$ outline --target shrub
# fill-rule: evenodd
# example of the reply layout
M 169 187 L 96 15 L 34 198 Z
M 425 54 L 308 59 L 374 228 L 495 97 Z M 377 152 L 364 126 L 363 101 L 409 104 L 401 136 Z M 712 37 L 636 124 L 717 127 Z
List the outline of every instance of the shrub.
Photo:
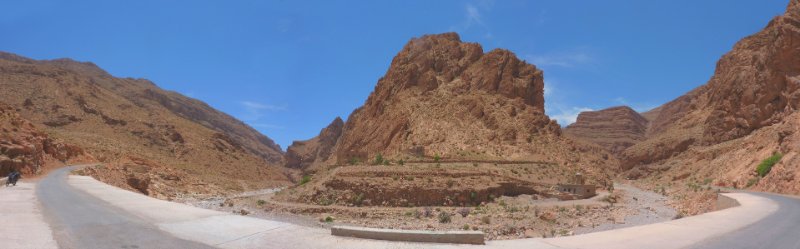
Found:
M 266 201 L 264 200 L 258 200 L 257 203 L 257 205 L 262 206 L 266 204 Z
M 355 165 L 359 163 L 359 159 L 355 157 L 353 157 L 348 160 L 348 161 L 350 165 Z
M 441 158 L 438 153 L 434 155 L 434 162 L 438 163 L 441 159 Z
M 678 212 L 673 218 L 673 220 L 675 220 L 683 218 L 686 215 L 682 212 Z
M 450 214 L 447 212 L 440 212 L 438 216 L 438 219 L 440 223 L 450 223 L 451 221 L 451 214 Z
M 470 228 L 471 227 L 467 224 L 466 224 L 461 228 L 464 230 L 469 230 Z
M 469 208 L 463 207 L 464 208 L 460 208 L 457 212 L 463 217 L 467 217 L 471 211 Z
M 330 223 L 334 221 L 334 218 L 330 216 L 328 216 L 325 218 L 325 222 Z
M 364 198 L 364 194 L 362 193 L 360 193 L 355 196 L 354 196 L 353 200 L 353 204 L 357 205 L 355 206 L 360 206 L 363 202 Z
M 762 161 L 757 167 L 756 172 L 760 177 L 764 177 L 765 176 L 770 172 L 772 167 L 778 162 L 780 161 L 783 155 L 780 153 L 775 153 L 774 155 Z
M 470 200 L 475 201 L 477 198 L 477 193 L 474 191 L 473 190 L 470 194 Z
M 299 183 L 299 185 L 303 185 L 309 182 L 313 178 L 309 175 L 304 175 Z
M 399 159 L 401 160 L 398 160 L 398 164 L 401 166 L 405 165 L 404 164 L 404 160 L 403 159 Z
M 374 163 L 373 161 L 373 165 L 379 165 L 384 164 L 384 159 L 382 155 L 383 154 L 378 153 L 375 158 Z
M 426 217 L 432 217 L 433 215 L 433 209 L 432 211 L 431 207 L 424 207 L 422 213 L 423 216 Z

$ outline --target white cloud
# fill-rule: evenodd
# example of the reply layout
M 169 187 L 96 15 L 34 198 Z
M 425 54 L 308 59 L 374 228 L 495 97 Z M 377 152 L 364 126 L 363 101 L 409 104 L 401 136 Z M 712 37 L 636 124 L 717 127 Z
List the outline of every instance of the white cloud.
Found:
M 467 26 L 474 22 L 474 23 L 483 24 L 482 20 L 481 19 L 481 15 L 478 9 L 478 8 L 473 5 L 468 3 L 465 7 L 466 12 L 467 16 Z
M 466 3 L 463 8 L 464 12 L 464 19 L 460 24 L 454 25 L 450 27 L 450 31 L 455 31 L 460 33 L 468 30 L 474 27 L 481 29 L 484 33 L 483 37 L 490 40 L 494 38 L 490 28 L 486 23 L 484 18 L 483 13 L 490 10 L 493 4 L 493 1 L 474 1 L 475 4 L 471 3 Z
M 543 94 L 546 99 L 554 96 L 553 93 L 556 92 L 556 86 L 554 86 L 558 83 L 554 80 L 546 80 L 544 81 Z
M 590 111 L 594 111 L 593 109 L 585 107 L 571 107 L 569 108 L 556 108 L 554 113 L 550 115 L 549 114 L 550 118 L 555 120 L 562 126 L 566 126 L 575 122 L 578 116 L 581 112 Z
M 539 67 L 554 66 L 561 67 L 565 67 L 569 68 L 588 63 L 594 61 L 593 57 L 588 54 L 584 52 L 569 52 L 567 53 L 561 53 L 546 55 L 531 55 L 527 56 L 527 60 L 531 63 Z
M 239 102 L 244 108 L 244 112 L 240 118 L 245 121 L 256 121 L 263 117 L 265 112 L 274 111 L 284 111 L 287 109 L 286 106 L 280 106 L 265 104 L 260 103 L 251 101 L 243 101 Z

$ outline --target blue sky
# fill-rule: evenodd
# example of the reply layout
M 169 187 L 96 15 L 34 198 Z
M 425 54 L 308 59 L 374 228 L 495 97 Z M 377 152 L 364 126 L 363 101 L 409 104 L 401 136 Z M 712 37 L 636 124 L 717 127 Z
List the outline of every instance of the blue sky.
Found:
M 150 79 L 160 86 L 201 100 L 244 121 L 285 147 L 293 141 L 311 138 L 338 115 L 344 118 L 363 103 L 387 68 L 392 58 L 410 38 L 432 33 L 458 32 L 463 40 L 482 44 L 485 51 L 495 48 L 506 48 L 545 71 L 547 114 L 563 125 L 572 121 L 580 110 L 595 110 L 624 104 L 643 111 L 673 99 L 706 82 L 712 74 L 717 60 L 740 39 L 761 29 L 775 16 L 783 13 L 788 0 L 704 0 L 642 1 L 638 0 L 530 1 L 209 1 L 77 1 L 27 0 L 0 2 L 0 35 L 0 50 L 38 59 L 68 58 L 94 62 L 115 76 Z

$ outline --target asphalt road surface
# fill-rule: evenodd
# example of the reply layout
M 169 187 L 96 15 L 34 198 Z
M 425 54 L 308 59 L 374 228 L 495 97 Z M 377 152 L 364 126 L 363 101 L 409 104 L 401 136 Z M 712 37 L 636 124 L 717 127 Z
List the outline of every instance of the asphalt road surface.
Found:
M 755 223 L 730 233 L 717 237 L 709 239 L 691 247 L 698 249 L 777 249 L 800 249 L 800 199 L 772 194 L 748 192 L 763 197 L 768 198 L 778 203 L 779 209 L 774 213 Z
M 52 172 L 39 182 L 36 194 L 42 205 L 45 218 L 51 225 L 55 238 L 60 248 L 118 248 L 129 249 L 162 248 L 213 248 L 206 245 L 176 238 L 160 230 L 147 222 L 90 195 L 74 188 L 67 183 L 67 174 L 75 167 L 66 167 Z

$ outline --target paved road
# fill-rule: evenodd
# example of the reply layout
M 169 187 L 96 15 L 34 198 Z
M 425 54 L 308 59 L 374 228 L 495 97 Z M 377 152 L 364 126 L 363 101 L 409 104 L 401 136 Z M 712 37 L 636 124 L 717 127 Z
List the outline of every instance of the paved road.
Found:
M 661 223 L 582 235 L 549 239 L 527 239 L 504 241 L 491 241 L 484 246 L 440 244 L 402 243 L 331 236 L 329 231 L 211 211 L 153 199 L 109 186 L 90 178 L 72 176 L 67 181 L 67 174 L 73 168 L 64 168 L 53 172 L 39 182 L 36 191 L 38 199 L 42 204 L 45 217 L 52 228 L 55 239 L 61 248 L 208 248 L 212 245 L 227 248 L 462 248 L 694 248 L 800 248 L 800 200 L 777 195 L 758 193 L 729 195 L 743 203 L 742 207 Z
M 132 215 L 82 191 L 78 191 L 67 183 L 67 175 L 74 167 L 67 167 L 52 172 L 38 183 L 36 194 L 42 205 L 45 218 L 51 226 L 56 240 L 61 248 L 123 248 L 127 249 L 146 248 L 213 248 L 206 245 L 176 238 L 162 231 L 138 217 Z
M 748 193 L 771 199 L 779 204 L 779 208 L 776 212 L 757 222 L 748 226 L 730 233 L 714 238 L 709 239 L 690 248 L 703 249 L 734 249 L 738 248 L 747 249 L 800 249 L 800 199 L 773 194 L 748 192 Z

